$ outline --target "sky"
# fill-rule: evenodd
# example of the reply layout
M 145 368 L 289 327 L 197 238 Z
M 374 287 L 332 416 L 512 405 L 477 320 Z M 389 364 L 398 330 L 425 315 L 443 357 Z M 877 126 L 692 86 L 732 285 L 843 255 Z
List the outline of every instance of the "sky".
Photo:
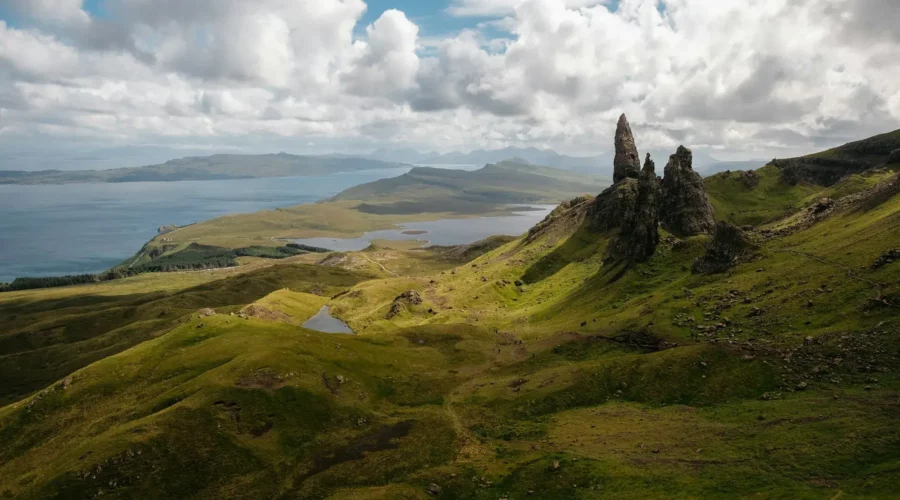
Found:
M 784 157 L 816 151 L 900 127 L 900 1 L 891 0 L 369 0 L 0 0 L 0 162 L 23 152 L 58 155 L 102 149 L 164 147 L 195 151 L 326 153 L 362 153 L 383 147 L 441 151 L 533 146 L 576 155 L 604 154 L 611 149 L 617 116 L 626 112 L 641 150 L 674 150 L 680 143 L 727 160 Z

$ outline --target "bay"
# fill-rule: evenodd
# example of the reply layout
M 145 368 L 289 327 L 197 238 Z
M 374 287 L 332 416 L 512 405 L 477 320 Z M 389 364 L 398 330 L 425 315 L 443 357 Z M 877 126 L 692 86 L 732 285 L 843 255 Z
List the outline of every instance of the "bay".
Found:
M 37 277 L 100 272 L 114 266 L 138 251 L 142 245 L 154 236 L 158 226 L 190 224 L 229 214 L 251 212 L 314 202 L 333 196 L 349 187 L 406 173 L 409 167 L 332 174 L 327 176 L 200 181 L 46 185 L 0 185 L 0 282 L 8 282 L 17 277 Z

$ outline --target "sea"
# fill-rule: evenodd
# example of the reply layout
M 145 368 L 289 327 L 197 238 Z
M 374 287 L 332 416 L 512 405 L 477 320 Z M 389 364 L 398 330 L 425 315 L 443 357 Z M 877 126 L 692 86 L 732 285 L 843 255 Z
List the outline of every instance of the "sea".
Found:
M 165 225 L 186 225 L 229 214 L 244 213 L 316 202 L 333 196 L 350 187 L 384 178 L 397 177 L 410 168 L 393 168 L 312 177 L 267 178 L 232 180 L 48 185 L 0 185 L 0 282 L 10 282 L 17 277 L 39 277 L 102 272 L 118 264 L 135 253 Z M 545 210 L 539 209 L 514 218 L 505 217 L 480 219 L 476 222 L 418 223 L 409 224 L 409 228 L 424 231 L 419 237 L 435 244 L 460 244 L 472 242 L 492 234 L 520 234 L 543 217 Z M 409 239 L 402 229 L 365 236 L 389 239 Z M 365 237 L 346 243 L 354 248 L 370 238 Z

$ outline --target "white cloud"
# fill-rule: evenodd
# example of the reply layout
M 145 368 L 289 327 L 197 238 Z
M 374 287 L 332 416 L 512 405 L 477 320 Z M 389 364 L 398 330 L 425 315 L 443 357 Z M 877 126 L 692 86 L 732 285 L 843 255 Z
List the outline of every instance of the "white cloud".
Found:
M 519 7 L 527 3 L 528 0 L 452 0 L 451 5 L 447 8 L 447 12 L 454 16 L 467 17 L 477 17 L 500 16 L 511 14 Z M 601 4 L 608 4 L 611 0 L 562 0 L 562 4 L 568 8 L 577 8 Z
M 100 137 L 127 142 L 151 142 L 159 138 L 214 138 L 235 143 L 260 143 L 282 137 L 328 149 L 368 148 L 393 142 L 428 149 L 535 145 L 582 153 L 608 151 L 617 114 L 627 112 L 643 150 L 681 143 L 746 156 L 783 156 L 900 127 L 900 38 L 894 24 L 898 3 L 893 0 L 661 0 L 621 0 L 613 13 L 601 0 L 454 0 L 447 11 L 455 16 L 489 16 L 472 20 L 471 28 L 447 35 L 426 34 L 400 10 L 386 10 L 368 27 L 357 26 L 367 7 L 362 0 L 254 0 L 107 0 L 108 19 L 93 19 L 78 0 L 2 0 L 31 21 L 12 27 L 0 19 L 0 112 L 4 142 L 53 137 Z M 504 31 L 500 39 L 484 35 Z
M 359 41 L 354 44 L 356 55 L 344 80 L 348 88 L 353 94 L 375 96 L 391 96 L 414 85 L 419 66 L 419 59 L 416 52 L 418 33 L 418 27 L 407 19 L 404 13 L 393 9 L 385 12 L 371 25 L 366 29 L 367 41 Z

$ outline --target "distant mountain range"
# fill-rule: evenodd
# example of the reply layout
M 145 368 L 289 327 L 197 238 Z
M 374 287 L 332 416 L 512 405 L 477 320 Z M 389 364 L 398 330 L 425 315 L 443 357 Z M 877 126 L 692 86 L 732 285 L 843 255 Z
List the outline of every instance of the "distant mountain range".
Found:
M 364 157 L 372 159 L 422 165 L 484 165 L 510 160 L 518 162 L 607 177 L 612 178 L 613 153 L 604 153 L 593 156 L 571 156 L 558 153 L 551 149 L 507 147 L 506 148 L 489 150 L 480 149 L 465 153 L 457 151 L 442 154 L 434 152 L 420 152 L 414 149 L 379 149 Z M 766 164 L 767 160 L 731 161 L 721 161 L 700 150 L 694 150 L 694 168 L 699 172 L 706 175 L 728 170 L 741 170 L 757 168 Z M 675 151 L 651 150 L 650 153 L 659 167 L 664 166 L 669 156 Z
M 412 165 L 439 166 L 469 165 L 478 167 L 509 161 L 521 164 L 550 167 L 576 173 L 601 177 L 611 181 L 613 158 L 611 153 L 583 157 L 564 155 L 550 149 L 508 147 L 494 150 L 477 149 L 466 153 L 456 151 L 447 153 L 421 152 L 411 149 L 379 149 L 368 155 L 331 154 L 327 155 L 260 154 L 215 154 L 207 156 L 189 156 L 151 165 L 104 169 L 65 169 L 69 164 L 61 160 L 60 168 L 51 170 L 0 170 L 0 184 L 47 184 L 203 180 L 315 175 Z M 694 150 L 694 168 L 702 174 L 708 175 L 727 170 L 748 170 L 766 165 L 766 160 L 723 162 L 701 151 Z M 129 155 L 130 148 L 111 148 L 106 150 L 99 150 L 77 158 L 81 165 L 129 164 L 123 159 Z M 138 148 L 142 156 L 176 154 L 174 150 L 164 148 Z M 659 168 L 664 166 L 672 151 L 650 151 Z
M 0 184 L 47 184 L 94 183 L 205 180 L 239 179 L 321 175 L 343 172 L 404 167 L 404 164 L 364 158 L 345 158 L 329 156 L 302 156 L 279 153 L 278 154 L 252 155 L 221 154 L 199 157 L 188 157 L 150 166 L 99 170 L 86 170 L 68 171 L 54 170 L 32 171 L 0 171 Z

